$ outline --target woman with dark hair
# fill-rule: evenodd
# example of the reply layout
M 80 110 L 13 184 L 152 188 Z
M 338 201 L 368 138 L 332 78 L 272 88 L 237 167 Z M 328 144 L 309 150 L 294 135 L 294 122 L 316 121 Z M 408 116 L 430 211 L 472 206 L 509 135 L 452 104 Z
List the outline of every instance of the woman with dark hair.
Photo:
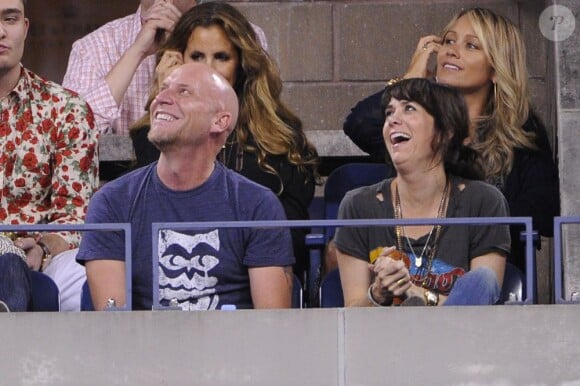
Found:
M 469 134 L 469 117 L 463 97 L 457 90 L 423 79 L 406 79 L 386 88 L 382 99 L 386 118 L 383 129 L 383 137 L 390 157 L 397 172 L 396 177 L 347 193 L 339 208 L 339 219 L 352 219 L 392 218 L 397 219 L 463 217 L 503 217 L 508 215 L 507 204 L 499 189 L 476 179 L 483 176 L 476 152 L 464 144 Z M 337 230 L 334 241 L 338 251 L 338 262 L 346 306 L 387 306 L 402 298 L 428 305 L 494 304 L 499 298 L 505 267 L 505 258 L 511 248 L 508 226 L 436 226 L 356 227 L 344 227 Z
M 318 158 L 316 150 L 306 137 L 300 119 L 281 102 L 282 82 L 275 63 L 262 47 L 249 21 L 234 7 L 225 3 L 208 2 L 197 6 L 182 15 L 168 39 L 158 54 L 157 80 L 151 94 L 150 101 L 157 95 L 158 85 L 177 64 L 192 62 L 202 62 L 213 68 L 232 84 L 239 100 L 240 112 L 237 125 L 222 151 L 220 158 L 223 163 L 248 178 L 271 189 L 280 199 L 288 219 L 293 220 L 309 219 L 308 208 L 313 198 Z M 142 166 L 158 160 L 159 152 L 146 138 L 150 128 L 148 114 L 131 128 L 138 166 Z M 293 228 L 292 232 L 294 250 L 297 261 L 295 268 L 299 273 L 305 268 L 308 253 L 303 240 L 308 230 Z
M 543 236 L 551 237 L 553 233 L 553 218 L 559 214 L 560 208 L 558 174 L 545 128 L 531 109 L 526 62 L 526 48 L 520 31 L 511 21 L 485 8 L 470 8 L 457 13 L 439 35 L 424 36 L 419 41 L 404 78 L 434 78 L 437 82 L 457 88 L 465 98 L 470 118 L 469 135 L 465 142 L 480 154 L 485 180 L 499 188 L 508 200 L 511 217 L 532 216 L 534 228 Z M 384 118 L 380 104 L 381 92 L 369 97 L 357 104 L 345 121 L 343 129 L 355 144 L 378 160 L 385 160 L 386 149 L 382 143 L 382 122 Z M 522 226 L 511 226 L 512 250 L 509 260 L 522 270 L 526 269 L 524 247 L 519 236 Z M 433 75 L 428 69 L 429 57 L 436 55 L 437 66 Z

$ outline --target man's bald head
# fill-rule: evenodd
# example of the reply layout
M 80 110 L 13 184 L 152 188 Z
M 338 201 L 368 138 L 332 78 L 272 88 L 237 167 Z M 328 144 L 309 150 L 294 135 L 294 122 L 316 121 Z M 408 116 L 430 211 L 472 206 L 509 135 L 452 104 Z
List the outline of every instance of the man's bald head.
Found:
M 198 145 L 206 140 L 212 143 L 212 147 L 219 150 L 228 136 L 235 127 L 239 112 L 238 99 L 231 85 L 218 73 L 210 67 L 204 64 L 194 62 L 182 65 L 175 68 L 164 81 L 157 96 L 151 104 L 151 128 L 148 136 L 150 141 L 162 150 L 167 147 Z
M 181 71 L 184 77 L 197 84 L 197 87 L 203 92 L 207 92 L 207 102 L 212 103 L 216 111 L 224 111 L 230 113 L 232 117 L 232 124 L 229 131 L 233 130 L 238 117 L 239 109 L 239 104 L 237 96 L 230 83 L 217 72 L 205 64 L 192 62 L 179 66 L 172 72 L 168 78 L 177 71 Z

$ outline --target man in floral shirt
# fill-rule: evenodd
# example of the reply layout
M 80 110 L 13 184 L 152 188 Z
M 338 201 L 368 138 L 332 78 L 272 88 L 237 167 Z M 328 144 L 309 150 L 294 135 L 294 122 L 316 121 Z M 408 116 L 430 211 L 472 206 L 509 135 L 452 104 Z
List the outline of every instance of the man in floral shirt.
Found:
M 20 65 L 29 24 L 24 12 L 25 0 L 0 0 L 0 224 L 27 224 L 46 223 L 71 224 L 83 222 L 89 200 L 98 184 L 97 132 L 94 128 L 94 118 L 89 106 L 74 93 L 43 79 Z M 29 269 L 45 271 L 55 281 L 60 290 L 61 309 L 77 309 L 80 298 L 80 288 L 84 280 L 84 270 L 74 261 L 80 237 L 79 233 L 51 233 L 29 234 L 18 237 L 13 243 L 27 254 L 25 260 L 12 253 L 0 256 L 0 298 L 14 311 L 24 311 L 30 308 Z

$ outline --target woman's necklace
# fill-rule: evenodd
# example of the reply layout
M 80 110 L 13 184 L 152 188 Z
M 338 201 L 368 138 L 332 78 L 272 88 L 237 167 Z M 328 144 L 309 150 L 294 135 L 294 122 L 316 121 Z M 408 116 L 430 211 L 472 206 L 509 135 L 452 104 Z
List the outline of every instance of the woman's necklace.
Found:
M 410 251 L 415 255 L 415 266 L 419 269 L 422 265 L 422 260 L 425 253 L 429 245 L 430 240 L 432 235 L 435 228 L 435 226 L 432 226 L 422 250 L 421 254 L 417 257 L 417 256 L 411 243 L 409 239 L 403 229 L 403 234 L 408 246 L 409 246 Z
M 415 265 L 417 268 L 421 268 L 423 264 L 423 257 L 427 251 L 428 262 L 427 273 L 430 271 L 433 259 L 435 255 L 441 231 L 442 226 L 438 225 L 432 226 L 422 251 L 418 258 L 414 250 L 409 239 L 405 233 L 403 227 L 399 225 L 395 226 L 397 242 L 397 249 L 403 252 L 402 234 L 404 236 L 411 252 L 415 255 Z M 442 195 L 438 210 L 437 218 L 444 218 L 446 212 L 450 189 L 450 179 L 446 177 L 446 185 Z M 394 196 L 392 200 L 394 203 L 394 209 L 395 219 L 402 219 L 403 217 L 400 196 L 398 186 L 395 181 Z M 433 247 L 429 246 L 431 240 L 431 236 L 435 230 L 435 237 L 433 243 Z

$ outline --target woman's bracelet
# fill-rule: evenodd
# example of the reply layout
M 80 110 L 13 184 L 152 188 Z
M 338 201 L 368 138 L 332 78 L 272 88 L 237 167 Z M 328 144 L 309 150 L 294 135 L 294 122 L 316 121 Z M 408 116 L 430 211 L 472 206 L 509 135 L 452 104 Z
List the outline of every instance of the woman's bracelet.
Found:
M 376 301 L 373 296 L 372 293 L 372 284 L 368 287 L 367 296 L 368 299 L 374 306 L 379 307 L 384 307 L 392 305 L 390 304 L 392 303 L 386 304 L 382 304 Z

